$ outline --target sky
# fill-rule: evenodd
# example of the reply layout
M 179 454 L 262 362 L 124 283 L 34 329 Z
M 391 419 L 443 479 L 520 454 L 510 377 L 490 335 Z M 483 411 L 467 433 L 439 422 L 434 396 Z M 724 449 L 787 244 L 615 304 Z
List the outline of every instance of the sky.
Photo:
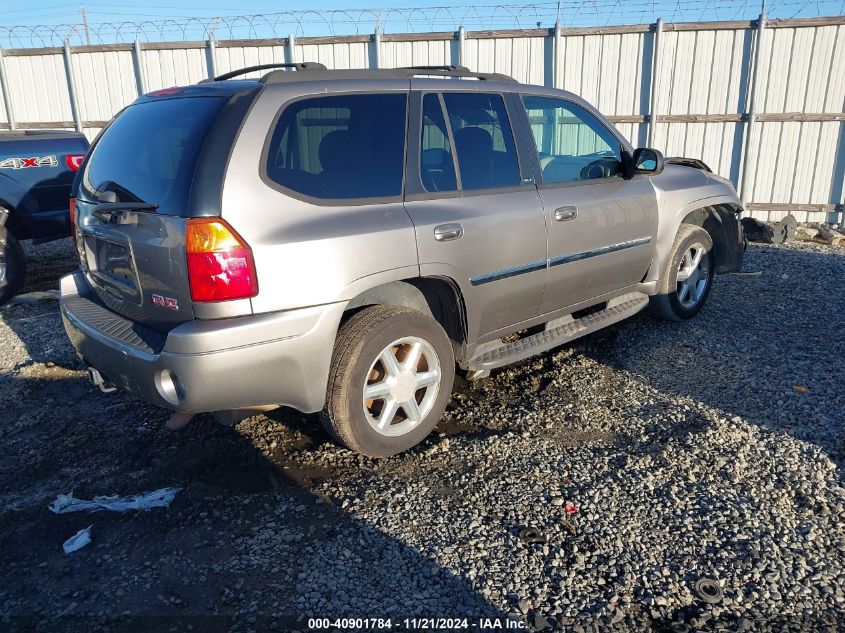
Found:
M 502 0 L 498 2 L 461 0 L 451 3 L 440 0 L 372 0 L 340 2 L 336 0 L 239 0 L 183 0 L 175 5 L 163 0 L 143 2 L 124 0 L 45 0 L 28 6 L 17 0 L 0 0 L 0 46 L 23 46 L 56 45 L 56 41 L 42 42 L 38 40 L 61 39 L 68 30 L 57 25 L 81 23 L 83 6 L 87 16 L 91 43 L 131 41 L 138 32 L 141 40 L 182 39 L 205 39 L 202 34 L 214 24 L 217 39 L 236 37 L 285 37 L 289 32 L 299 36 L 360 33 L 371 33 L 378 20 L 385 32 L 454 31 L 461 23 L 468 29 L 553 27 L 557 14 L 557 2 L 534 0 Z M 760 13 L 761 0 L 560 0 L 560 18 L 563 26 L 589 26 L 654 22 L 660 16 L 667 22 L 682 21 L 752 19 Z M 842 14 L 845 9 L 845 0 L 766 0 L 769 17 L 784 18 Z

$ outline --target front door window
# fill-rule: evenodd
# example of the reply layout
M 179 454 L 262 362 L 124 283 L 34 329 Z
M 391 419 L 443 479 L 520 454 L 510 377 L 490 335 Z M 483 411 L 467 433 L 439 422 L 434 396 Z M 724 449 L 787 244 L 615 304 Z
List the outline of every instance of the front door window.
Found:
M 616 177 L 622 174 L 621 155 L 621 143 L 612 132 L 583 107 L 567 100 L 538 96 L 524 96 L 523 100 L 536 146 L 544 184 L 561 183 Z

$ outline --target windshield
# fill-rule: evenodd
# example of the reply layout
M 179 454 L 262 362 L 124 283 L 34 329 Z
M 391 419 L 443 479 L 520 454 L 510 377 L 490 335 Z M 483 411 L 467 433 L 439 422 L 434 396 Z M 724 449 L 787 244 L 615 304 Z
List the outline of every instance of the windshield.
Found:
M 225 97 L 195 97 L 146 101 L 130 106 L 111 123 L 98 141 L 88 162 L 82 180 L 83 190 L 90 198 L 97 199 L 105 192 L 112 192 L 119 202 L 141 202 L 159 205 L 159 213 L 181 215 L 187 213 L 188 199 L 199 153 L 211 123 L 225 102 Z

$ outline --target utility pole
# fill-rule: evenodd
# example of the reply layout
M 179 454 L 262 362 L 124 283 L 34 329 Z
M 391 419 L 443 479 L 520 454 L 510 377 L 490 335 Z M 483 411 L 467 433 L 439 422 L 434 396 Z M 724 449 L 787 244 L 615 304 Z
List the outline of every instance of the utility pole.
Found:
M 83 5 L 80 9 L 81 17 L 84 29 L 86 41 L 86 45 L 90 45 L 90 34 L 87 13 L 86 9 Z

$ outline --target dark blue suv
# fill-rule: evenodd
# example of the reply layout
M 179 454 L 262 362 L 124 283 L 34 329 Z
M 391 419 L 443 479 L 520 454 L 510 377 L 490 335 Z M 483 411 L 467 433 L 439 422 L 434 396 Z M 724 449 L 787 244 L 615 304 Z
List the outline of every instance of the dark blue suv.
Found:
M 0 133 L 0 304 L 12 297 L 24 284 L 26 272 L 26 260 L 19 241 L 30 239 L 36 242 L 45 242 L 70 236 L 69 200 L 72 183 L 89 144 L 83 134 L 60 131 L 18 131 Z

